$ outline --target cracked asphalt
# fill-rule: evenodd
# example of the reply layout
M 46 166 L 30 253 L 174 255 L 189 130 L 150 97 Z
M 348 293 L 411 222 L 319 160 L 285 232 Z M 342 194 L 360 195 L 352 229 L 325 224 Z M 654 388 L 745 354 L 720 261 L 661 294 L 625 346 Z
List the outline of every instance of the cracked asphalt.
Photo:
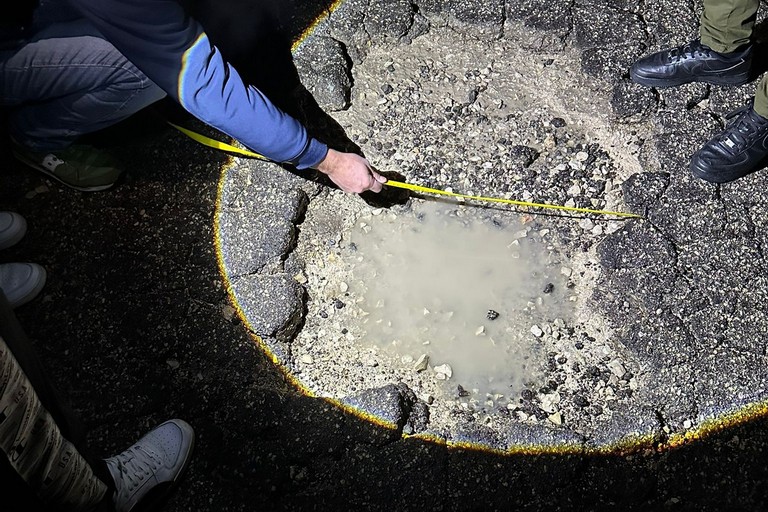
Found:
M 404 1 L 348 2 L 332 16 L 350 16 L 330 28 L 335 44 L 296 60 L 307 88 L 326 110 L 345 108 L 350 100 L 343 78 L 332 81 L 316 62 L 331 51 L 347 66 L 362 62 L 372 44 L 417 38 L 431 26 L 443 25 L 478 38 L 503 37 L 513 29 L 530 51 L 578 52 L 583 73 L 603 82 L 617 124 L 638 127 L 645 137 L 639 151 L 640 169 L 621 185 L 626 205 L 647 217 L 605 237 L 597 248 L 602 270 L 594 298 L 623 346 L 644 362 L 653 381 L 640 401 L 642 410 L 615 416 L 616 429 L 598 433 L 586 443 L 610 444 L 618 433 L 651 436 L 641 451 L 630 454 L 537 453 L 533 448 L 506 455 L 402 437 L 404 400 L 389 413 L 397 428 L 383 428 L 298 391 L 261 350 L 233 311 L 217 266 L 213 228 L 219 176 L 226 159 L 183 138 L 149 112 L 95 138 L 120 152 L 130 168 L 126 180 L 111 192 L 85 195 L 61 188 L 17 164 L 4 146 L 0 182 L 0 206 L 26 216 L 31 231 L 20 245 L 1 254 L 2 261 L 34 261 L 45 265 L 50 278 L 42 297 L 17 312 L 48 368 L 91 428 L 93 451 L 107 455 L 120 450 L 150 427 L 170 416 L 185 418 L 198 432 L 198 449 L 188 475 L 166 510 L 239 510 L 766 510 L 768 428 L 764 416 L 737 418 L 736 424 L 671 450 L 655 451 L 670 435 L 690 430 L 686 423 L 765 400 L 766 264 L 764 257 L 767 172 L 759 172 L 733 184 L 714 186 L 694 180 L 686 170 L 690 153 L 724 125 L 724 115 L 750 97 L 755 84 L 729 89 L 694 84 L 671 90 L 646 90 L 627 82 L 627 67 L 637 56 L 695 36 L 699 2 L 629 1 Z M 279 338 L 301 323 L 295 314 L 302 290 L 278 274 L 292 275 L 301 262 L 285 259 L 304 205 L 326 185 L 262 164 L 248 161 L 231 172 L 227 186 L 255 192 L 231 198 L 225 207 L 258 215 L 266 231 L 252 231 L 244 259 L 224 263 L 240 266 L 232 286 L 244 288 L 262 316 L 254 328 L 262 336 Z M 306 95 L 296 102 L 296 74 L 278 61 L 276 75 L 294 87 L 275 87 L 277 96 L 318 134 L 354 146 Z M 335 85 L 321 95 L 323 83 Z M 404 396 L 388 388 L 388 396 Z

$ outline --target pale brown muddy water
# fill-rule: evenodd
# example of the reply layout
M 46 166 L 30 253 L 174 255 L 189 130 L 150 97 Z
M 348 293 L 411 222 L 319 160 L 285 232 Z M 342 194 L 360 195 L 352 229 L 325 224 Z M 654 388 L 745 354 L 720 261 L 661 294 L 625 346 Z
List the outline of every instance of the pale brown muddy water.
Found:
M 382 214 L 359 219 L 351 231 L 343 259 L 351 264 L 350 306 L 358 309 L 358 324 L 350 328 L 363 347 L 375 347 L 419 371 L 434 370 L 437 379 L 444 381 L 443 390 L 454 395 L 459 384 L 467 395 L 504 397 L 516 393 L 535 377 L 546 356 L 537 337 L 531 331 L 546 323 L 571 317 L 573 303 L 567 299 L 566 279 L 560 271 L 560 255 L 543 239 L 550 231 L 544 228 L 529 231 L 522 226 L 519 213 L 496 213 L 435 201 L 418 201 L 407 215 Z

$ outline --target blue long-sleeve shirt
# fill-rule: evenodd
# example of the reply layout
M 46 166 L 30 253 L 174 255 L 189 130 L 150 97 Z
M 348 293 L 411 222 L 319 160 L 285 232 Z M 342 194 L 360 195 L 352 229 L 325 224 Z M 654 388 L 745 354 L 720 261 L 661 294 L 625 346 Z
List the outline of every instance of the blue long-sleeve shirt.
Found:
M 327 154 L 327 146 L 308 135 L 306 130 L 297 120 L 280 110 L 256 88 L 245 84 L 236 70 L 225 61 L 221 53 L 211 42 L 199 23 L 187 15 L 175 0 L 68 0 L 73 7 L 92 22 L 102 35 L 153 81 L 194 116 L 234 138 L 249 148 L 274 161 L 291 163 L 300 168 L 315 167 Z

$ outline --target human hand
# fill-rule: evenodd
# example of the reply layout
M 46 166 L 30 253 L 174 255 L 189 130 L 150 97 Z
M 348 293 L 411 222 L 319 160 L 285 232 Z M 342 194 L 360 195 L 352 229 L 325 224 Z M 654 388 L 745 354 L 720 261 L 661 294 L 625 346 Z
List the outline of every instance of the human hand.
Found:
M 361 193 L 369 190 L 377 193 L 382 190 L 382 185 L 388 181 L 385 177 L 376 172 L 365 158 L 353 153 L 344 153 L 329 148 L 328 152 L 324 160 L 317 165 L 317 169 L 328 176 L 342 190 L 349 193 Z

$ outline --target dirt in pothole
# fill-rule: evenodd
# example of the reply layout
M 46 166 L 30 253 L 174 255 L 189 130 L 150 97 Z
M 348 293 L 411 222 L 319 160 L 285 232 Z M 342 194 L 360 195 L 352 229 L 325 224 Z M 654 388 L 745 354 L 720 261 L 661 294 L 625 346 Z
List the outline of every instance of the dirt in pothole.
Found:
M 296 278 L 306 285 L 309 299 L 306 323 L 292 345 L 292 369 L 305 385 L 320 395 L 341 397 L 390 383 L 405 382 L 430 408 L 431 428 L 449 428 L 457 421 L 455 410 L 499 429 L 509 421 L 563 425 L 586 434 L 610 416 L 617 402 L 629 402 L 640 383 L 638 365 L 611 343 L 611 333 L 588 305 L 598 266 L 593 256 L 595 244 L 622 225 L 620 221 L 594 217 L 560 217 L 421 200 L 388 209 L 373 209 L 355 197 L 326 190 L 310 202 L 296 251 L 306 270 Z M 407 45 L 373 48 L 363 64 L 355 67 L 352 107 L 335 117 L 379 169 L 400 171 L 409 182 L 465 193 L 599 209 L 622 209 L 619 187 L 625 172 L 614 161 L 632 161 L 633 137 L 602 126 L 593 92 L 574 83 L 576 61 L 565 55 L 530 55 L 508 41 L 479 42 L 439 28 Z

